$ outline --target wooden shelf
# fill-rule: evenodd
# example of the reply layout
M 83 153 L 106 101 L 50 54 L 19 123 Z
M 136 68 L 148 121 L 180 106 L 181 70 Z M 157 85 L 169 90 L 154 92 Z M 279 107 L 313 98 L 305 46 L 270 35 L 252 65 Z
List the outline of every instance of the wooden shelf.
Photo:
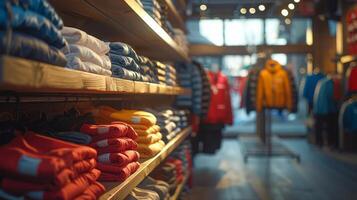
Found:
M 105 1 L 99 0 L 50 0 L 51 3 L 59 13 L 64 20 L 65 25 L 79 28 L 106 41 L 120 41 L 125 42 L 133 46 L 138 53 L 152 58 L 164 61 L 189 61 L 188 53 L 184 51 L 156 21 L 134 0 L 109 0 Z
M 182 180 L 182 184 L 181 182 L 176 189 L 175 193 L 170 198 L 170 200 L 177 200 L 183 189 L 183 188 L 187 182 L 190 176 L 189 174 L 185 176 L 183 182 Z
M 113 199 L 118 200 L 124 199 L 132 190 L 134 188 L 146 177 L 163 161 L 169 156 L 171 152 L 179 146 L 187 137 L 191 133 L 191 129 L 192 128 L 188 127 L 181 132 L 172 140 L 168 142 L 161 152 L 156 155 L 156 156 L 141 163 L 140 168 L 126 180 L 121 183 L 111 182 L 107 182 L 103 183 L 107 189 L 106 193 L 101 196 L 100 199 L 103 200 Z
M 168 7 L 168 18 L 169 20 L 175 28 L 179 28 L 185 32 L 187 32 L 186 26 L 184 21 L 182 17 L 178 12 L 177 10 L 178 10 L 173 3 L 172 0 L 165 0 Z
M 69 69 L 35 61 L 7 56 L 0 56 L 0 90 L 10 90 L 18 92 L 45 93 L 64 93 L 97 94 L 110 94 L 114 95 L 119 94 L 134 94 L 171 95 L 188 94 L 192 91 L 182 88 L 162 85 L 150 83 L 133 81 L 117 78 L 105 76 Z

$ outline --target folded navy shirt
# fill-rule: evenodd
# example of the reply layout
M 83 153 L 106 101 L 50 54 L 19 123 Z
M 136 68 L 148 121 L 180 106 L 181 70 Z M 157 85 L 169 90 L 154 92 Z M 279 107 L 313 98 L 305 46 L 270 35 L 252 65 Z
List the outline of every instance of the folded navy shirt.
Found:
M 125 43 L 119 42 L 111 42 L 109 45 L 110 49 L 110 53 L 113 54 L 125 56 L 130 57 L 135 60 L 135 62 L 139 63 L 139 58 L 137 54 L 133 48 L 129 45 Z
M 25 10 L 21 7 L 17 6 L 11 6 L 11 11 L 12 19 L 9 24 L 9 15 L 6 8 L 4 4 L 0 4 L 0 29 L 6 29 L 8 24 L 16 31 L 25 33 L 31 35 L 40 39 L 44 41 L 50 45 L 60 49 L 66 46 L 67 44 L 64 38 L 59 30 L 57 29 L 55 25 L 50 22 L 47 18 L 34 12 L 29 10 Z
M 9 55 L 34 60 L 51 64 L 59 66 L 66 66 L 67 62 L 65 57 L 63 53 L 59 50 L 55 48 L 50 46 L 41 40 L 31 36 L 15 32 L 11 33 L 11 40 L 4 31 L 0 31 L 0 54 L 4 54 L 8 53 Z
M 131 57 L 119 55 L 118 54 L 114 54 L 110 52 L 109 55 L 112 65 L 114 64 L 120 66 L 129 70 L 135 71 L 136 72 L 140 72 L 140 68 L 136 62 Z
M 136 72 L 126 69 L 120 65 L 112 64 L 112 76 L 125 79 L 136 81 L 141 81 L 142 79 L 140 74 Z

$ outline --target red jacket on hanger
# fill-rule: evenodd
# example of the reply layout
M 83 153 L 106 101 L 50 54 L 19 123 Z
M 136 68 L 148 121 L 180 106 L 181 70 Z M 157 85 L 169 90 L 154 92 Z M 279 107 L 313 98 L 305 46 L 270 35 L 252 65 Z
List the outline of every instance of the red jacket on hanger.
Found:
M 214 72 L 209 71 L 207 72 L 211 86 L 211 100 L 207 117 L 204 122 L 206 123 L 213 124 L 221 124 L 219 123 L 228 124 L 233 124 L 233 116 L 231 104 L 230 89 L 229 83 L 228 82 L 228 78 L 222 73 L 220 71 L 216 73 Z

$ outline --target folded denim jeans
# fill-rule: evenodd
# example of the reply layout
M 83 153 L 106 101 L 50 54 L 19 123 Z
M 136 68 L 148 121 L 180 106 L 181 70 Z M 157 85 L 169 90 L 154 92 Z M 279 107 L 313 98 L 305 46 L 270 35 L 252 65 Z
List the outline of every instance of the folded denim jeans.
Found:
M 67 57 L 68 61 L 66 68 L 74 69 L 78 70 L 92 73 L 102 75 L 111 76 L 112 74 L 112 72 L 97 65 L 89 62 L 83 62 L 77 57 Z
M 12 56 L 24 58 L 34 60 L 51 64 L 59 66 L 66 66 L 67 62 L 65 57 L 63 53 L 59 50 L 55 48 L 50 46 L 41 40 L 28 35 L 23 34 L 16 32 L 12 32 L 10 39 L 4 31 L 0 31 L 0 54 L 8 54 Z
M 137 63 L 139 62 L 139 58 L 137 54 L 133 48 L 129 45 L 124 43 L 118 42 L 111 42 L 110 44 L 109 42 L 110 49 L 110 53 L 119 55 L 126 56 L 133 58 Z
M 88 48 L 100 55 L 104 55 L 108 53 L 109 52 L 109 48 L 108 44 L 95 37 L 90 35 L 83 31 L 79 29 L 70 27 L 65 27 L 61 30 L 64 37 L 67 41 L 67 42 L 71 44 L 75 44 L 87 47 Z
M 52 6 L 45 0 L 19 0 L 20 5 L 21 5 L 26 9 L 28 9 L 41 15 L 45 17 L 53 23 L 58 29 L 62 29 L 63 25 L 63 21 L 62 20 L 58 15 Z
M 137 72 L 132 71 L 118 65 L 112 63 L 112 73 L 114 77 L 116 77 L 124 79 L 137 81 L 141 80 L 141 75 Z
M 69 46 L 69 53 L 66 54 L 66 57 L 78 57 L 81 61 L 85 62 L 89 62 L 97 65 L 104 68 L 105 69 L 110 70 L 111 68 L 111 62 L 108 56 L 106 55 L 99 55 L 95 52 L 89 48 L 81 45 L 71 44 Z
M 119 55 L 117 54 L 109 53 L 109 56 L 112 64 L 118 65 L 126 69 L 136 72 L 140 72 L 140 68 L 138 64 L 135 62 L 133 58 L 126 56 Z
M 6 8 L 0 4 L 0 29 L 6 29 L 9 24 L 14 30 L 26 33 L 43 40 L 50 45 L 60 49 L 66 46 L 67 44 L 60 31 L 46 18 L 34 12 L 28 10 L 24 10 L 24 9 L 18 6 L 11 6 L 10 13 L 12 16 L 11 21 L 9 21 L 9 14 Z

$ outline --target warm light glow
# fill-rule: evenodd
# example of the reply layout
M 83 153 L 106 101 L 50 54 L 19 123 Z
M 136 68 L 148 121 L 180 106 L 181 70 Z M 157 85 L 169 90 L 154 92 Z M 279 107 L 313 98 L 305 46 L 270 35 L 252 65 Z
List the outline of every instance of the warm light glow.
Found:
M 241 14 L 246 14 L 247 13 L 247 9 L 245 8 L 241 8 L 240 10 Z
M 307 28 L 306 31 L 306 44 L 309 45 L 313 45 L 313 33 L 311 28 Z
M 267 8 L 263 5 L 259 5 L 258 9 L 261 11 L 263 11 Z
M 207 10 L 207 6 L 205 4 L 201 4 L 203 5 L 200 5 L 200 10 L 203 11 Z
M 295 9 L 295 5 L 293 3 L 289 3 L 288 6 L 289 9 L 291 10 Z
M 286 15 L 287 17 L 289 13 L 287 9 L 283 9 L 281 12 L 282 15 L 286 17 Z
M 301 1 L 299 0 L 294 0 L 295 3 L 299 3 Z
M 286 18 L 285 21 L 286 24 L 289 25 L 291 24 L 291 20 L 288 18 Z
M 256 10 L 255 8 L 250 8 L 249 11 L 251 14 L 255 14 Z

